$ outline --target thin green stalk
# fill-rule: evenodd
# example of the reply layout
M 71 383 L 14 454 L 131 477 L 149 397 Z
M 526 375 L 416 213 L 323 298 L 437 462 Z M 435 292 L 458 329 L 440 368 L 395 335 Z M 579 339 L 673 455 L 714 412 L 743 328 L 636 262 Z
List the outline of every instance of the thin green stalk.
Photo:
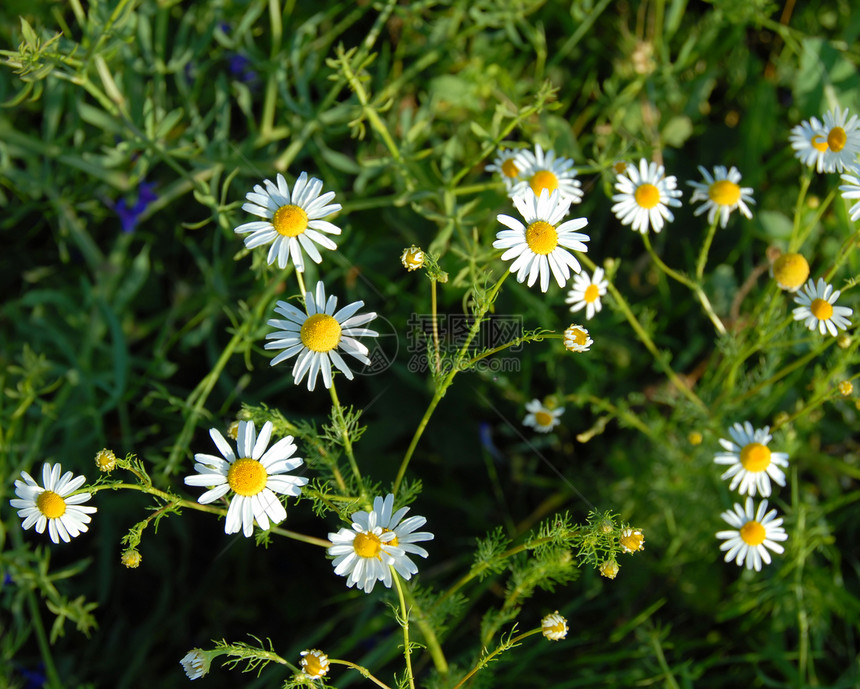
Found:
M 649 635 L 652 647 L 658 662 L 662 670 L 667 686 L 673 689 L 680 689 L 680 688 L 667 662 L 660 643 L 656 633 L 652 630 Z
M 391 571 L 397 590 L 400 603 L 400 614 L 402 621 L 404 640 L 404 655 L 406 663 L 406 671 L 410 689 L 415 689 L 414 676 L 412 666 L 411 655 L 412 651 L 409 639 L 409 610 L 406 605 L 400 576 L 391 565 Z
M 476 664 L 452 689 L 458 689 L 462 686 L 478 672 L 489 664 L 495 656 L 508 650 L 526 638 L 536 634 L 543 633 L 540 627 L 511 638 L 508 642 L 502 644 L 492 652 L 482 657 Z
M 699 284 L 703 278 L 705 266 L 706 264 L 709 252 L 717 227 L 719 220 L 719 216 L 715 215 L 704 241 L 696 264 L 696 277 Z
M 411 609 L 419 611 L 416 617 L 416 623 L 421 631 L 428 650 L 438 673 L 442 675 L 447 675 L 449 671 L 448 664 L 433 626 L 427 622 L 422 615 L 414 596 L 409 588 L 405 588 L 404 593 Z
M 43 624 L 35 592 L 31 589 L 26 592 L 27 603 L 30 610 L 30 618 L 36 637 L 43 663 L 46 678 L 49 689 L 63 689 L 63 684 L 60 678 L 53 660 L 51 649 Z
M 797 199 L 795 207 L 792 231 L 788 247 L 788 252 L 792 253 L 796 252 L 802 244 L 799 237 L 803 205 L 812 179 L 812 172 L 810 168 L 804 167 L 800 190 Z
M 434 344 L 435 362 L 435 367 L 438 374 L 441 370 L 440 345 L 438 328 L 437 309 L 437 281 L 431 277 L 431 316 L 433 340 Z
M 341 659 L 329 658 L 329 663 L 332 664 L 342 665 L 356 670 L 364 677 L 383 689 L 392 689 L 389 686 L 377 678 L 364 667 L 349 661 Z
M 333 379 L 329 389 L 334 408 L 334 412 L 333 419 L 338 425 L 345 452 L 357 483 L 362 487 L 362 494 L 364 494 L 362 476 L 355 458 L 352 443 L 349 434 L 349 430 L 344 419 L 343 410 L 337 395 L 334 381 Z

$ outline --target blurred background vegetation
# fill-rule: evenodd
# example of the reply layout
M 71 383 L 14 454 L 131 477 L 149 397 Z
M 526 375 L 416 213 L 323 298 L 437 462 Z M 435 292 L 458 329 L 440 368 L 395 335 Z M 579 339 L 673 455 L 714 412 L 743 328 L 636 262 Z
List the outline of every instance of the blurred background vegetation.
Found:
M 52 637 L 51 653 L 65 687 L 186 686 L 179 660 L 188 649 L 221 638 L 269 637 L 287 659 L 312 646 L 365 665 L 384 678 L 396 670 L 399 633 L 378 589 L 370 597 L 345 589 L 318 548 L 277 538 L 267 550 L 223 533 L 223 524 L 196 512 L 170 518 L 143 539 L 141 568 L 128 571 L 119 565 L 120 537 L 145 514 L 145 496 L 101 493 L 89 533 L 61 547 L 22 529 L 8 502 L 21 469 L 34 473 L 47 458 L 94 480 L 93 455 L 103 447 L 143 458 L 158 484 L 180 487 L 195 451 L 211 452 L 208 427 L 226 428 L 244 405 L 268 404 L 292 419 L 323 423 L 331 405 L 326 391 L 294 386 L 287 367 L 270 368 L 262 346 L 274 299 L 296 294 L 295 280 L 245 250 L 232 228 L 248 219 L 240 206 L 252 186 L 282 170 L 290 182 L 304 169 L 337 192 L 343 237 L 305 277 L 384 316 L 397 336 L 399 352 L 390 369 L 339 387 L 342 402 L 364 408 L 367 431 L 356 448 L 364 471 L 387 485 L 432 394 L 429 376 L 409 371 L 409 315 L 430 310 L 426 278 L 403 270 L 398 255 L 410 243 L 433 249 L 452 278 L 440 291 L 440 311 L 462 314 L 465 294 L 486 266 L 505 271 L 492 247 L 498 213 L 513 212 L 501 185 L 483 170 L 501 144 L 540 144 L 576 161 L 586 194 L 573 214 L 589 218 L 589 258 L 603 264 L 647 330 L 706 405 L 702 410 L 676 393 L 612 303 L 588 326 L 596 342 L 588 356 L 563 356 L 556 341 L 527 345 L 516 369 L 459 377 L 429 425 L 409 471 L 425 488 L 414 508 L 436 535 L 418 581 L 443 589 L 470 566 L 475 540 L 499 524 L 514 539 L 557 510 L 582 521 L 591 507 L 614 510 L 646 531 L 646 547 L 610 582 L 587 569 L 577 582 L 534 596 L 521 615 L 523 629 L 557 608 L 572 626 L 566 642 L 524 644 L 469 686 L 858 687 L 858 414 L 854 399 L 830 399 L 829 391 L 856 366 L 856 346 L 834 347 L 775 382 L 772 374 L 811 349 L 797 324 L 779 345 L 748 360 L 731 391 L 715 373 L 755 329 L 777 324 L 749 321 L 757 306 L 777 298 L 764 269 L 768 247 L 787 248 L 803 171 L 787 143 L 789 128 L 836 105 L 860 109 L 860 15 L 849 1 L 784 3 L 756 0 L 344 2 L 113 1 L 53 3 L 6 0 L 0 10 L 0 194 L 3 249 L 0 277 L 0 577 L 0 686 L 41 686 L 43 670 L 35 615 Z M 638 237 L 609 213 L 616 160 L 658 159 L 682 182 L 699 177 L 696 166 L 737 165 L 756 198 L 753 221 L 736 218 L 716 235 L 706 287 L 732 334 L 718 341 L 695 299 L 656 270 Z M 711 458 L 734 421 L 775 425 L 780 413 L 797 416 L 777 430 L 774 442 L 793 459 L 788 485 L 773 501 L 787 517 L 787 554 L 756 576 L 722 561 L 714 535 L 733 499 Z M 816 277 L 826 271 L 855 229 L 840 198 L 818 218 L 815 207 L 837 186 L 837 176 L 815 176 L 800 214 L 815 227 L 803 250 Z M 482 611 L 503 601 L 505 580 L 499 575 L 469 592 L 470 601 L 442 635 L 450 661 L 467 670 L 475 658 Z M 525 328 L 564 329 L 572 319 L 556 286 L 546 296 L 508 280 L 496 312 L 523 315 Z M 653 244 L 670 266 L 691 266 L 707 226 L 685 206 Z M 520 439 L 524 402 L 552 394 L 564 399 L 563 425 L 548 437 Z M 279 687 L 285 670 L 268 667 L 259 678 L 215 668 L 205 686 Z M 286 528 L 323 537 L 330 529 L 300 503 L 291 509 Z M 859 274 L 856 251 L 840 269 L 840 278 Z M 345 671 L 331 680 L 339 688 L 365 681 Z M 417 664 L 421 686 L 433 682 L 427 660 Z M 534 451 L 535 447 L 566 477 L 562 482 Z

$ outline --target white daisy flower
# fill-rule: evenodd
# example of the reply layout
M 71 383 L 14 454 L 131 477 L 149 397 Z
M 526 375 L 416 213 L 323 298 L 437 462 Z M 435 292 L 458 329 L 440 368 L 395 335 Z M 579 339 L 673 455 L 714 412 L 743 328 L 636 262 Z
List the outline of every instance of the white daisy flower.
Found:
M 391 566 L 407 581 L 419 570 L 406 554 L 412 554 L 427 558 L 428 552 L 415 543 L 434 539 L 433 533 L 414 531 L 426 523 L 426 518 L 419 516 L 414 516 L 400 522 L 410 508 L 404 507 L 393 513 L 394 495 L 389 493 L 385 498 L 375 497 L 371 512 L 360 511 L 353 514 L 351 529 L 343 528 L 336 533 L 329 533 L 329 539 L 333 545 L 327 549 L 328 554 L 334 557 L 333 563 L 335 574 L 347 577 L 347 587 L 357 586 L 369 594 L 379 580 L 389 589 L 393 583 Z
M 564 407 L 549 408 L 543 405 L 539 399 L 534 399 L 526 404 L 526 410 L 528 413 L 523 420 L 523 424 L 533 428 L 540 433 L 548 433 L 560 423 L 560 417 L 564 411 Z
M 87 524 L 91 521 L 90 514 L 97 512 L 97 507 L 81 505 L 91 499 L 91 493 L 72 494 L 86 482 L 86 478 L 82 475 L 75 477 L 70 470 L 61 476 L 62 467 L 60 463 L 45 463 L 42 468 L 42 487 L 27 472 L 21 471 L 22 480 L 15 480 L 15 492 L 19 499 L 10 499 L 10 505 L 18 510 L 18 517 L 22 519 L 22 529 L 27 530 L 35 525 L 36 532 L 41 534 L 48 527 L 50 538 L 56 545 L 61 540 L 68 543 L 71 539 L 88 530 Z
M 601 297 L 607 293 L 608 281 L 604 279 L 604 269 L 597 267 L 591 279 L 586 272 L 575 275 L 572 289 L 568 293 L 564 303 L 571 304 L 570 311 L 576 312 L 586 307 L 586 319 L 590 319 L 602 309 Z
M 849 211 L 850 219 L 853 221 L 860 219 L 860 166 L 854 165 L 848 169 L 846 174 L 841 175 L 841 178 L 845 184 L 839 187 L 842 197 L 846 202 L 854 200 L 857 200 Z
M 283 301 L 277 301 L 275 311 L 287 319 L 270 319 L 268 325 L 280 329 L 266 335 L 265 349 L 284 349 L 270 361 L 271 367 L 298 354 L 292 373 L 296 385 L 308 374 L 308 390 L 313 390 L 319 373 L 322 373 L 325 388 L 330 388 L 332 383 L 332 362 L 350 381 L 355 377 L 339 352 L 348 354 L 366 365 L 370 364 L 369 349 L 354 338 L 359 337 L 378 337 L 377 331 L 361 327 L 377 317 L 375 312 L 357 315 L 357 311 L 364 305 L 364 301 L 356 301 L 335 312 L 337 305 L 337 298 L 333 296 L 326 298 L 324 285 L 321 280 L 316 284 L 315 294 L 308 291 L 305 295 L 306 313 Z
M 567 350 L 574 352 L 584 352 L 588 351 L 593 342 L 589 335 L 588 330 L 581 325 L 571 324 L 564 332 L 564 345 Z
M 747 218 L 752 218 L 752 214 L 747 204 L 755 204 L 752 195 L 752 188 L 740 187 L 741 174 L 734 166 L 727 170 L 725 166 L 715 166 L 713 177 L 703 166 L 697 167 L 707 183 L 688 182 L 695 190 L 689 202 L 704 201 L 706 202 L 694 211 L 694 215 L 700 215 L 708 210 L 708 222 L 712 223 L 719 212 L 721 227 L 725 228 L 731 212 L 738 208 Z
M 781 467 L 788 467 L 788 453 L 772 452 L 767 446 L 772 438 L 769 432 L 769 426 L 755 430 L 750 422 L 746 421 L 743 425 L 736 423 L 728 430 L 732 440 L 720 439 L 719 442 L 726 451 L 717 453 L 714 458 L 715 463 L 730 466 L 722 475 L 721 479 L 732 479 L 729 488 L 733 490 L 737 489 L 741 495 L 755 496 L 757 492 L 764 497 L 771 495 L 771 479 L 781 486 L 785 486 L 785 475 Z
M 624 552 L 631 554 L 639 551 L 644 550 L 644 536 L 641 530 L 637 529 L 627 528 L 623 530 L 619 539 L 619 543 Z
M 191 681 L 202 677 L 208 673 L 211 663 L 210 659 L 202 649 L 191 649 L 180 661 L 181 664 L 187 676 Z
M 208 504 L 223 497 L 233 491 L 225 522 L 225 533 L 230 534 L 242 531 L 245 537 L 252 536 L 254 519 L 263 531 L 283 521 L 287 516 L 285 508 L 276 494 L 298 496 L 302 487 L 308 483 L 308 478 L 286 475 L 286 473 L 302 465 L 304 460 L 292 456 L 296 449 L 292 436 L 284 437 L 267 450 L 273 426 L 270 421 L 265 422 L 258 437 L 253 421 L 242 421 L 238 425 L 237 453 L 234 453 L 230 445 L 216 428 L 210 429 L 210 436 L 223 458 L 203 453 L 195 454 L 195 469 L 198 473 L 184 478 L 185 485 L 211 487 L 197 499 L 200 504 Z
M 510 229 L 498 231 L 493 247 L 507 250 L 501 255 L 502 260 L 515 259 L 508 270 L 517 273 L 517 280 L 521 283 L 528 279 L 527 285 L 531 287 L 540 276 L 540 291 L 547 292 L 549 285 L 550 270 L 560 287 L 564 287 L 570 276 L 570 269 L 577 273 L 581 272 L 581 266 L 568 249 L 586 252 L 588 247 L 584 244 L 591 239 L 586 235 L 575 231 L 585 226 L 588 222 L 584 217 L 558 224 L 569 210 L 570 202 L 562 199 L 557 191 L 550 193 L 545 190 L 537 198 L 529 189 L 526 194 L 513 198 L 513 203 L 528 225 L 510 216 L 501 214 L 497 216 L 498 221 Z
M 335 242 L 322 233 L 338 235 L 342 232 L 339 227 L 322 219 L 342 209 L 342 205 L 329 203 L 335 196 L 334 191 L 320 195 L 324 183 L 316 178 L 309 178 L 306 172 L 302 172 L 293 186 L 292 195 L 283 174 L 277 174 L 277 186 L 268 179 L 264 180 L 265 188 L 255 184 L 254 191 L 246 195 L 247 202 L 242 206 L 243 210 L 265 219 L 242 224 L 234 229 L 237 234 L 251 233 L 244 239 L 245 245 L 249 250 L 272 242 L 267 258 L 269 264 L 277 263 L 280 270 L 287 267 L 290 257 L 297 271 L 305 271 L 303 251 L 317 264 L 322 260 L 317 245 L 332 250 L 337 248 Z
M 789 139 L 792 147 L 795 151 L 795 156 L 804 164 L 811 168 L 815 167 L 818 173 L 824 172 L 824 153 L 828 148 L 822 123 L 815 116 L 804 122 L 792 128 Z
M 566 637 L 568 630 L 567 620 L 556 611 L 554 613 L 546 615 L 541 621 L 542 634 L 549 640 L 555 641 L 563 639 Z
M 492 172 L 497 172 L 501 177 L 505 185 L 507 192 L 510 193 L 514 185 L 520 179 L 520 173 L 524 168 L 523 162 L 517 162 L 520 157 L 518 151 L 512 150 L 506 150 L 498 152 L 492 163 L 486 166 L 486 170 Z
M 573 168 L 573 160 L 562 157 L 557 158 L 553 150 L 549 150 L 545 153 L 540 145 L 536 145 L 534 153 L 527 151 L 518 152 L 515 164 L 520 172 L 518 180 L 513 186 L 509 193 L 514 201 L 516 196 L 525 195 L 530 189 L 538 198 L 545 189 L 549 193 L 557 191 L 561 200 L 571 203 L 579 203 L 582 198 L 581 182 L 576 179 L 576 172 Z
M 726 563 L 734 559 L 739 567 L 743 562 L 747 569 L 761 570 L 763 562 L 770 565 L 771 559 L 768 549 L 776 553 L 784 553 L 784 548 L 775 541 L 785 541 L 788 537 L 782 525 L 784 519 L 776 517 L 776 509 L 766 513 L 768 502 L 763 499 L 756 511 L 752 497 L 746 497 L 745 508 L 735 502 L 733 509 L 722 513 L 722 518 L 730 525 L 736 529 L 717 532 L 715 537 L 726 541 L 720 545 L 720 550 L 727 551 L 725 558 Z
M 810 278 L 800 293 L 794 299 L 795 303 L 802 305 L 792 310 L 794 320 L 805 320 L 804 325 L 809 329 L 814 331 L 817 327 L 822 336 L 827 330 L 834 338 L 838 333 L 838 328 L 845 329 L 850 325 L 849 317 L 853 312 L 852 308 L 834 305 L 841 293 L 840 289 L 836 290 L 821 277 L 816 283 Z
M 300 664 L 302 673 L 314 679 L 322 678 L 328 672 L 330 665 L 328 657 L 324 652 L 316 649 L 309 649 L 301 652 L 301 657 Z
M 616 202 L 611 209 L 620 222 L 643 234 L 647 233 L 650 225 L 657 234 L 664 227 L 664 219 L 670 222 L 675 218 L 667 206 L 680 207 L 681 190 L 677 190 L 677 180 L 675 176 L 665 176 L 664 166 L 640 159 L 638 171 L 634 165 L 627 166 L 624 174 L 618 173 L 615 188 L 619 193 L 612 196 L 612 200 Z
M 842 172 L 856 163 L 856 157 L 860 151 L 860 120 L 857 115 L 852 115 L 848 120 L 849 108 L 841 111 L 837 108 L 823 115 L 823 125 L 821 134 L 812 144 L 819 149 L 823 148 L 823 158 L 822 167 L 825 172 Z

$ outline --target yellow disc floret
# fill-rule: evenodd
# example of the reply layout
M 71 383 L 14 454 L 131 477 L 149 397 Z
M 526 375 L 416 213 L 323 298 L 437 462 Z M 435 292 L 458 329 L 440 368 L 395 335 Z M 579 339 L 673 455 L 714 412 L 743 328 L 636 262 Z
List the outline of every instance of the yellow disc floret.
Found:
M 268 476 L 265 468 L 259 461 L 249 458 L 240 458 L 231 464 L 227 474 L 228 485 L 239 495 L 248 496 L 258 495 L 266 486 Z
M 645 209 L 651 209 L 658 205 L 660 201 L 660 193 L 658 189 L 655 185 L 648 183 L 643 183 L 637 187 L 634 193 L 635 200 L 638 206 Z
M 623 550 L 628 553 L 633 553 L 638 551 L 644 549 L 644 536 L 640 530 L 625 529 L 620 537 L 619 542 Z
M 599 287 L 593 283 L 588 286 L 584 292 L 583 298 L 585 302 L 589 303 L 593 303 L 600 297 Z
M 321 678 L 328 672 L 330 664 L 327 655 L 321 651 L 315 649 L 313 650 L 303 651 L 301 655 L 303 656 L 300 662 L 303 673 L 313 678 Z
M 841 127 L 835 127 L 828 132 L 827 140 L 827 144 L 830 150 L 837 153 L 843 149 L 847 142 L 847 136 L 845 130 Z
M 709 186 L 709 199 L 719 206 L 731 206 L 738 203 L 741 196 L 741 189 L 737 184 L 728 180 L 718 180 Z
M 519 175 L 519 171 L 513 158 L 509 158 L 502 163 L 501 167 L 501 171 L 503 175 L 509 178 L 514 178 Z
M 810 307 L 809 306 L 811 312 L 818 320 L 823 321 L 830 319 L 833 314 L 833 308 L 830 303 L 823 299 L 817 298 L 812 301 Z
M 287 237 L 294 237 L 303 233 L 308 227 L 308 216 L 304 209 L 295 205 L 286 205 L 279 208 L 273 215 L 272 222 L 274 229 L 280 234 Z
M 742 539 L 745 543 L 751 546 L 758 546 L 766 539 L 766 530 L 763 525 L 756 521 L 749 521 L 741 527 L 739 532 Z
M 540 170 L 533 174 L 529 182 L 531 188 L 538 198 L 543 190 L 551 192 L 557 189 L 559 185 L 559 180 L 555 174 L 547 170 Z
M 765 470 L 771 463 L 771 451 L 764 445 L 760 443 L 754 442 L 748 444 L 741 449 L 740 454 L 740 462 L 747 471 L 752 472 L 760 472 Z
M 812 138 L 810 142 L 812 147 L 816 150 L 823 153 L 827 151 L 829 147 L 827 139 L 819 134 L 815 134 Z
M 601 575 L 605 577 L 610 579 L 614 579 L 617 575 L 619 571 L 620 567 L 614 560 L 603 562 L 599 567 L 599 571 Z
M 103 449 L 98 452 L 95 458 L 95 462 L 99 470 L 103 472 L 109 472 L 116 468 L 117 463 L 115 454 L 110 449 Z
M 36 506 L 43 515 L 49 519 L 54 519 L 62 517 L 65 513 L 66 509 L 66 504 L 63 498 L 55 492 L 49 490 L 45 490 L 36 498 Z
M 535 413 L 535 422 L 540 426 L 552 426 L 554 418 L 552 414 L 547 412 L 539 411 Z
M 325 314 L 316 314 L 307 318 L 300 330 L 300 339 L 307 348 L 315 352 L 327 352 L 333 350 L 339 343 L 342 330 L 339 322 L 332 316 Z
M 785 253 L 778 257 L 773 265 L 773 275 L 776 282 L 781 289 L 794 291 L 804 284 L 808 277 L 810 270 L 808 262 L 801 254 L 795 253 Z
M 419 269 L 424 266 L 425 258 L 425 253 L 418 247 L 414 245 L 404 250 L 401 257 L 402 264 L 409 272 Z
M 366 533 L 360 533 L 355 536 L 353 543 L 354 552 L 360 557 L 365 558 L 377 558 L 381 550 L 382 543 L 378 537 L 371 532 Z
M 528 226 L 525 233 L 526 241 L 529 247 L 534 253 L 542 255 L 550 254 L 558 245 L 558 235 L 554 226 L 546 221 L 538 220 Z

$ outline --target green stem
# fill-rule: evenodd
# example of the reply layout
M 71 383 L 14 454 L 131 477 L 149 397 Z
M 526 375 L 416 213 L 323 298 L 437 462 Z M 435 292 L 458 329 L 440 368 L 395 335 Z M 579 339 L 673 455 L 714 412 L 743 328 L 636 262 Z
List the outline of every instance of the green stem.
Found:
M 788 252 L 791 253 L 797 252 L 802 243 L 799 239 L 800 226 L 803 206 L 812 178 L 812 172 L 810 168 L 805 167 L 801 181 L 801 187 L 796 201 L 792 231 L 788 247 Z
M 406 663 L 406 671 L 410 689 L 415 689 L 414 677 L 411 659 L 411 647 L 409 639 L 409 610 L 406 605 L 403 591 L 403 587 L 400 576 L 391 565 L 391 572 L 397 589 L 400 605 L 404 639 L 404 655 Z
M 696 265 L 696 277 L 699 284 L 703 278 L 705 266 L 706 264 L 709 252 L 718 224 L 718 216 L 715 215 L 714 219 L 711 224 L 700 252 Z
M 501 645 L 488 655 L 482 657 L 476 664 L 452 689 L 458 689 L 462 686 L 479 671 L 485 667 L 494 657 L 518 644 L 519 642 L 528 637 L 542 632 L 542 628 L 536 628 L 512 638 L 507 642 Z
M 45 673 L 49 689 L 62 689 L 64 685 L 60 679 L 55 665 L 53 659 L 50 646 L 43 624 L 37 600 L 33 590 L 28 590 L 26 594 L 30 615 L 40 652 L 44 665 Z
M 383 689 L 392 689 L 390 687 L 370 673 L 367 669 L 350 661 L 339 659 L 329 658 L 329 663 L 332 664 L 342 665 L 356 670 L 364 677 L 368 679 Z
M 448 674 L 449 670 L 448 664 L 433 626 L 429 624 L 423 615 L 410 589 L 405 588 L 404 593 L 410 608 L 418 611 L 416 618 L 416 623 L 421 631 L 437 672 L 443 676 Z
M 437 317 L 437 281 L 431 277 L 431 309 L 432 329 L 435 357 L 435 366 L 438 374 L 441 370 L 440 347 Z
M 351 440 L 349 436 L 349 430 L 344 419 L 342 406 L 341 406 L 336 392 L 334 379 L 329 389 L 334 408 L 334 421 L 338 425 L 345 452 L 356 480 L 361 489 L 363 498 L 364 490 L 362 477 L 355 457 Z

